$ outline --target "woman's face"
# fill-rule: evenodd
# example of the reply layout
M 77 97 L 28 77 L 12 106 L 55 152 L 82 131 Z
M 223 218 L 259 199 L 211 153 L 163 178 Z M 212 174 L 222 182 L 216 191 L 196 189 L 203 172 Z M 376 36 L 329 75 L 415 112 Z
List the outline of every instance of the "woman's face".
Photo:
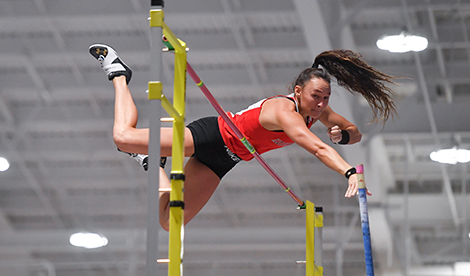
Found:
M 300 114 L 305 118 L 308 116 L 314 119 L 318 119 L 322 113 L 328 105 L 329 99 L 331 92 L 330 84 L 322 78 L 312 78 L 303 88 L 299 85 L 295 86 L 295 95 L 299 103 Z

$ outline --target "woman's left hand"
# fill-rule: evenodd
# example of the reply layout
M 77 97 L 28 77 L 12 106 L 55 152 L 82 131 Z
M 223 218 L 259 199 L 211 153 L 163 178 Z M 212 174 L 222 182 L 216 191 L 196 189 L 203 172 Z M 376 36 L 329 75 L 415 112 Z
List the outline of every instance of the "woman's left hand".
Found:
M 328 129 L 328 135 L 331 141 L 336 144 L 342 140 L 342 135 L 341 130 L 339 126 L 336 125 Z
M 348 188 L 345 194 L 345 197 L 349 198 L 354 196 L 358 194 L 359 186 L 358 188 L 358 183 L 357 174 L 354 174 L 350 176 L 348 180 Z M 371 196 L 372 195 L 366 187 L 366 191 L 367 195 Z

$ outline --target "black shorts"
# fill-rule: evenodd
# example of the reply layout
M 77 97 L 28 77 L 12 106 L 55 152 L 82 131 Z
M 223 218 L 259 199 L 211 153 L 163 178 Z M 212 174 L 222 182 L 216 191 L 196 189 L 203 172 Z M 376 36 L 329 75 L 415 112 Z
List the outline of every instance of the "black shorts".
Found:
M 242 160 L 225 145 L 219 129 L 217 117 L 206 117 L 197 120 L 189 124 L 187 127 L 191 132 L 194 143 L 194 152 L 193 157 L 195 157 L 202 163 L 211 169 L 220 179 L 238 163 Z

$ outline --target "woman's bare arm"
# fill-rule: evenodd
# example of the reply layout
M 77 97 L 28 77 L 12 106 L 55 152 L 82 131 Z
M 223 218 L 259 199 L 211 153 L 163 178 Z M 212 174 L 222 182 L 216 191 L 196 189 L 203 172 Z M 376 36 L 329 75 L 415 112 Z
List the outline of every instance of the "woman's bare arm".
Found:
M 344 175 L 352 166 L 345 161 L 334 149 L 326 144 L 308 129 L 302 116 L 296 112 L 294 104 L 289 100 L 281 98 L 267 100 L 263 105 L 259 120 L 262 126 L 270 130 L 282 129 L 294 142 L 315 156 L 328 167 L 340 174 Z M 345 195 L 346 197 L 350 197 L 356 194 L 358 189 L 356 175 L 352 175 L 349 179 L 349 185 Z
M 319 119 L 328 129 L 328 134 L 331 140 L 336 143 L 342 139 L 342 130 L 347 131 L 349 136 L 349 140 L 346 144 L 354 144 L 361 141 L 362 135 L 356 126 L 340 115 L 336 113 L 329 107 L 327 107 L 320 117 Z

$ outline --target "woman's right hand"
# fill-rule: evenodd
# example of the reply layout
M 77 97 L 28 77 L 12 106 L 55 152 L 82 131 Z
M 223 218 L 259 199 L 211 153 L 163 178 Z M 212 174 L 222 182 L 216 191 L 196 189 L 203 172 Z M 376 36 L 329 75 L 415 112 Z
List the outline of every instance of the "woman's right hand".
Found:
M 348 182 L 348 188 L 345 194 L 345 197 L 349 198 L 354 196 L 358 194 L 359 186 L 358 188 L 358 183 L 357 174 L 353 174 L 349 177 Z M 372 195 L 366 187 L 366 192 L 368 196 L 370 196 Z

